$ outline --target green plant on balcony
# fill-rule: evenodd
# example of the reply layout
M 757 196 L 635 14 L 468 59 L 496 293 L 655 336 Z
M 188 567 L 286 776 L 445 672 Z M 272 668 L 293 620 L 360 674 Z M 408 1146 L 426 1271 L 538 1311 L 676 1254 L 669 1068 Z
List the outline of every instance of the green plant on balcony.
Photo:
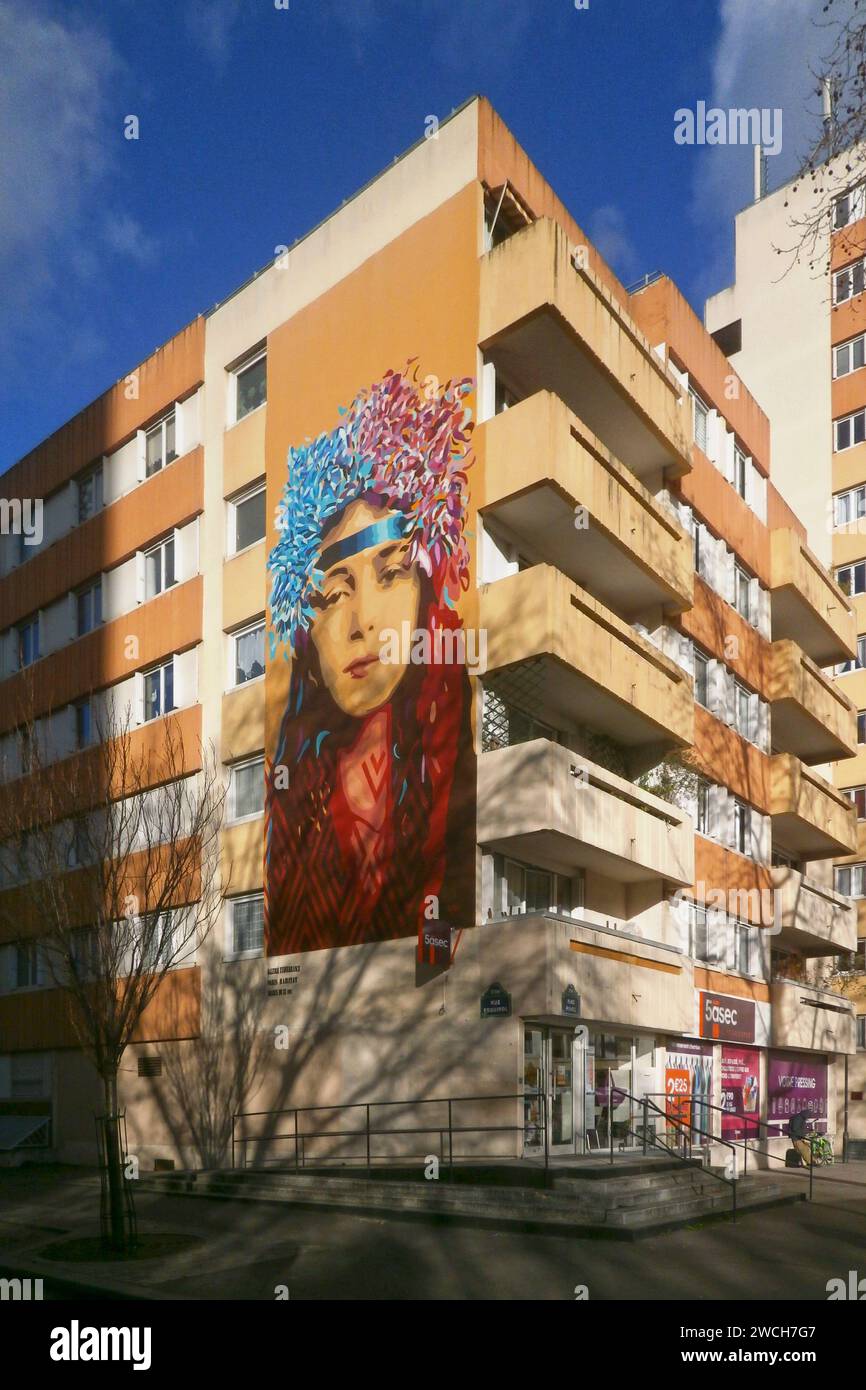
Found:
M 697 797 L 698 774 L 691 762 L 691 753 L 671 752 L 659 763 L 636 779 L 636 785 L 669 803 L 677 806 L 682 810 L 687 810 Z
M 584 728 L 579 731 L 584 756 L 590 761 L 616 775 L 627 778 L 628 770 L 626 752 L 623 746 L 610 736 Z

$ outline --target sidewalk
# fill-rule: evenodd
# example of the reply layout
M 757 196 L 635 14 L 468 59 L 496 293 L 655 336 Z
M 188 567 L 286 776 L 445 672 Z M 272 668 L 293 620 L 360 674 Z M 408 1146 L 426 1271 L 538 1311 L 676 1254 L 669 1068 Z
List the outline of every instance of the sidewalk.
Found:
M 41 1259 L 46 1244 L 98 1230 L 98 1178 L 86 1170 L 16 1170 L 0 1172 L 0 1274 L 45 1278 L 47 1298 L 74 1296 L 51 1281 L 70 1280 L 84 1286 L 89 1296 L 210 1300 L 274 1300 L 281 1285 L 294 1300 L 434 1299 L 573 1300 L 575 1285 L 586 1284 L 591 1299 L 686 1300 L 826 1300 L 826 1282 L 856 1268 L 866 1275 L 866 1161 L 816 1173 L 814 1202 L 745 1216 L 736 1226 L 726 1223 L 688 1229 L 630 1244 L 555 1236 L 529 1235 L 349 1213 L 142 1193 L 136 1202 L 141 1232 L 188 1233 L 200 1242 L 186 1251 L 122 1266 L 100 1261 L 72 1264 Z

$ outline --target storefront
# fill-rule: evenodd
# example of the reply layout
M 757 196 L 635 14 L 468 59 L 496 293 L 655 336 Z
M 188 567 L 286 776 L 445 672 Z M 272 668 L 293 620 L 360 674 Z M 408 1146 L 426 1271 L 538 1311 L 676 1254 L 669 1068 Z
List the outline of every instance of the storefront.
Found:
M 548 1119 L 550 1153 L 586 1154 L 609 1149 L 612 1140 L 617 1153 L 642 1146 L 643 1096 L 651 1096 L 660 1104 L 665 1049 L 654 1036 L 598 1031 L 589 1025 L 564 1026 L 527 1022 L 524 1026 L 524 1055 L 523 1059 L 525 1150 L 530 1155 L 543 1151 L 545 1115 Z

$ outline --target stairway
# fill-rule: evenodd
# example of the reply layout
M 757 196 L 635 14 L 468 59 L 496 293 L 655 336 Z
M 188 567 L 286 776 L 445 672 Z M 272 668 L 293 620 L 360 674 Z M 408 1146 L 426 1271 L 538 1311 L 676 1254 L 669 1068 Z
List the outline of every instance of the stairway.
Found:
M 648 1158 L 639 1163 L 575 1165 L 551 1168 L 549 1187 L 540 1186 L 544 1171 L 503 1164 L 502 1169 L 461 1167 L 455 1171 L 455 1180 L 426 1181 L 416 1170 L 374 1171 L 373 1177 L 345 1170 L 242 1170 L 141 1174 L 136 1191 L 238 1201 L 266 1202 L 384 1214 L 405 1218 L 447 1220 L 527 1231 L 596 1235 L 628 1240 L 687 1226 L 697 1221 L 731 1216 L 731 1186 L 718 1180 L 697 1162 L 686 1164 L 663 1158 Z M 804 1194 L 787 1179 L 755 1174 L 739 1179 L 737 1186 L 737 1215 L 801 1200 Z

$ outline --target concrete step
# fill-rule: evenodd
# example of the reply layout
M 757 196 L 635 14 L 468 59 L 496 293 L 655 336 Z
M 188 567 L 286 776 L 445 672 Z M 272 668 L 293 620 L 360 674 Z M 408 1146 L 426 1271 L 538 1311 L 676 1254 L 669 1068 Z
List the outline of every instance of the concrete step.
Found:
M 326 1178 L 316 1174 L 264 1173 L 255 1172 L 152 1175 L 139 1179 L 139 1190 L 203 1196 L 218 1200 L 283 1203 L 419 1217 L 472 1221 L 501 1227 L 604 1234 L 623 1239 L 670 1230 L 702 1218 L 727 1215 L 731 1208 L 731 1188 L 695 1170 L 697 1189 L 684 1187 L 682 1182 L 621 1193 L 617 1202 L 590 1181 L 583 1193 L 550 1189 L 484 1186 L 441 1182 L 369 1181 L 366 1177 Z M 738 1212 L 786 1203 L 799 1199 L 786 1184 L 750 1177 L 738 1182 Z

